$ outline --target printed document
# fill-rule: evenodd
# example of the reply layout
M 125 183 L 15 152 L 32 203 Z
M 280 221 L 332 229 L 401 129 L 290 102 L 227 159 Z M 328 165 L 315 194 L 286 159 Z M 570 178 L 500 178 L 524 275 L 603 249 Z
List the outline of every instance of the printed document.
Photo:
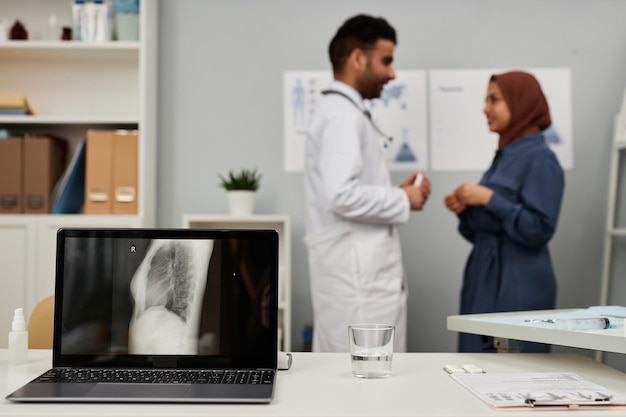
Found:
M 574 373 L 523 373 L 505 374 L 499 373 L 465 374 L 452 374 L 450 376 L 483 401 L 494 407 L 503 407 L 564 406 L 582 406 L 621 405 L 626 404 L 624 397 L 618 398 L 614 393 L 603 387 L 587 380 Z

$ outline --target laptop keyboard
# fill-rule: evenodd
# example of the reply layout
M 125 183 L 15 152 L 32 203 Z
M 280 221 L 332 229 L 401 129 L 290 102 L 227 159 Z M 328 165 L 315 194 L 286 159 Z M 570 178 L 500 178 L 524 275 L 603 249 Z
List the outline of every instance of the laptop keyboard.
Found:
M 114 382 L 135 383 L 195 384 L 272 384 L 276 372 L 272 370 L 180 370 L 130 369 L 124 370 L 95 368 L 79 369 L 51 369 L 37 378 L 33 382 L 45 383 L 56 382 L 79 383 Z

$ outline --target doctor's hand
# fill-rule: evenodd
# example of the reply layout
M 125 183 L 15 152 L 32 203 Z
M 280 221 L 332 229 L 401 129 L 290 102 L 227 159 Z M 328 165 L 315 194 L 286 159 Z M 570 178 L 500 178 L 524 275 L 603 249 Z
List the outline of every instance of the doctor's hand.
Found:
M 418 173 L 417 172 L 400 184 L 400 186 L 406 193 L 410 203 L 411 210 L 421 210 L 425 204 L 431 192 L 431 185 L 429 180 L 423 173 L 419 173 L 422 177 L 421 184 L 415 187 L 414 183 Z
M 493 190 L 481 185 L 470 183 L 464 183 L 457 187 L 453 193 L 456 199 L 462 204 L 466 206 L 486 206 L 493 195 Z

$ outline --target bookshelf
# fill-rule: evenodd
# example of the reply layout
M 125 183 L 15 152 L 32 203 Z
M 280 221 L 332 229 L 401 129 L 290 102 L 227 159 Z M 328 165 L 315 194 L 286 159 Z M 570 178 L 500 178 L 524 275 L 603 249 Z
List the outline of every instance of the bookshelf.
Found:
M 25 95 L 35 114 L 26 116 L 0 115 L 0 129 L 6 129 L 17 136 L 26 133 L 48 133 L 68 139 L 70 156 L 90 129 L 138 129 L 140 133 L 138 164 L 138 212 L 132 215 L 48 215 L 6 214 L 0 215 L 0 263 L 4 266 L 0 281 L 4 290 L 0 296 L 0 316 L 11 317 L 14 308 L 23 307 L 28 318 L 37 301 L 54 292 L 54 279 L 57 229 L 63 227 L 153 227 L 156 220 L 156 161 L 157 37 L 158 1 L 146 0 L 140 2 L 139 41 L 110 41 L 99 43 L 45 39 L 46 22 L 51 14 L 56 15 L 60 32 L 62 26 L 71 26 L 71 2 L 64 0 L 1 0 L 0 15 L 11 25 L 18 18 L 29 31 L 29 41 L 0 41 L 0 95 Z M 0 321 L 0 334 L 9 332 L 10 321 Z M 6 347 L 6 340 L 0 340 L 0 347 Z
M 247 216 L 202 214 L 183 214 L 183 228 L 208 229 L 268 229 L 277 230 L 279 237 L 279 286 L 278 290 L 279 296 L 279 348 L 287 352 L 291 350 L 291 234 L 289 217 L 285 215 L 251 215 Z

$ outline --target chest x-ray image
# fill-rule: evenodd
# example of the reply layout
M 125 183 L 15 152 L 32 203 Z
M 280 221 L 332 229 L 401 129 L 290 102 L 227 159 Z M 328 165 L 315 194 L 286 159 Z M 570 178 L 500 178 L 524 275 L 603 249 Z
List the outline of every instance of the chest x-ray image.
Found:
M 131 280 L 131 294 L 135 303 L 129 329 L 129 352 L 140 354 L 198 354 L 198 333 L 207 273 L 213 245 L 211 240 L 153 240 L 144 259 Z

